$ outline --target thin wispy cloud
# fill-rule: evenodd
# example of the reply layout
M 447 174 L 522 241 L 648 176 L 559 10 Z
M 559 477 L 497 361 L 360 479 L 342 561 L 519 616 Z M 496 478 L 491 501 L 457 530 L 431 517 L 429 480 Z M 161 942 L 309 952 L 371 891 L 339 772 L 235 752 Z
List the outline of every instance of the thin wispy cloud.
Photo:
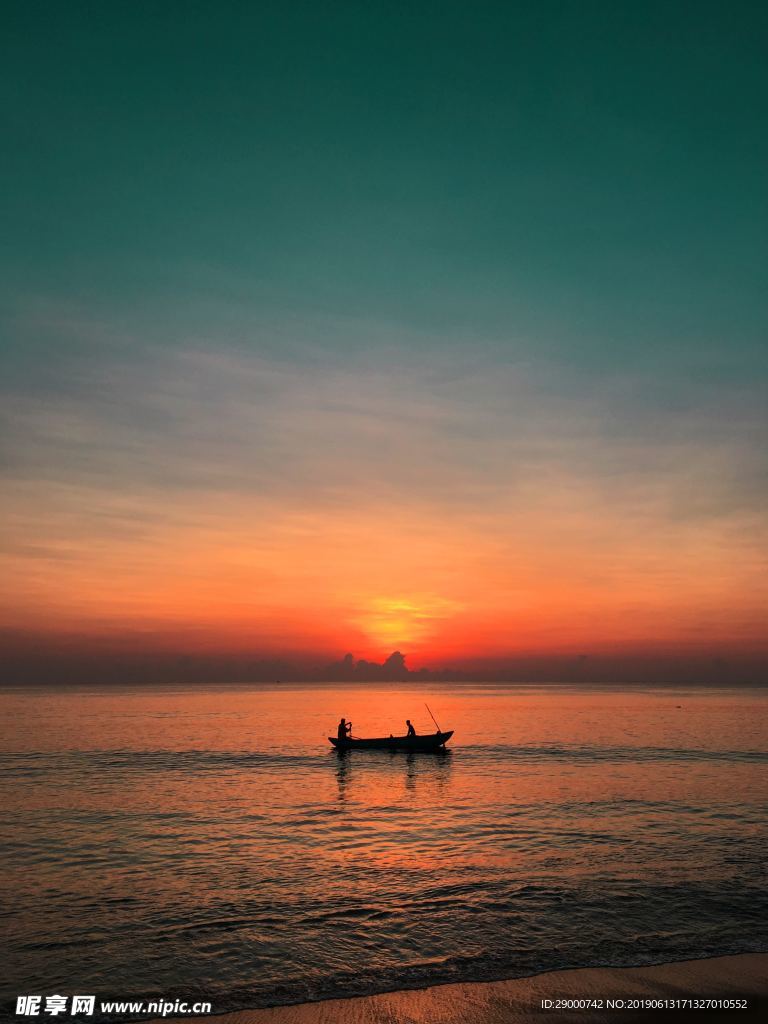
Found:
M 236 643 L 300 643 L 307 630 L 296 623 L 315 616 L 312 644 L 323 646 L 323 606 L 368 644 L 397 643 L 398 629 L 427 648 L 435 632 L 480 611 L 486 624 L 471 627 L 487 646 L 534 644 L 559 633 L 669 631 L 714 610 L 741 635 L 761 594 L 758 452 L 744 442 L 758 423 L 757 408 L 725 394 L 714 417 L 704 404 L 683 411 L 657 406 L 642 392 L 642 379 L 575 383 L 542 361 L 458 361 L 435 345 L 408 351 L 408 337 L 390 334 L 388 344 L 318 366 L 301 342 L 284 358 L 252 347 L 196 342 L 165 349 L 107 331 L 103 345 L 93 324 L 85 351 L 58 366 L 55 389 L 22 374 L 5 389 L 4 435 L 13 441 L 6 454 L 7 572 L 15 585 L 11 620 L 30 625 L 41 607 L 64 624 L 118 625 L 121 620 L 179 630 L 187 619 Z M 512 627 L 509 639 L 500 633 L 505 614 Z M 724 419 L 721 406 L 731 400 L 734 414 Z

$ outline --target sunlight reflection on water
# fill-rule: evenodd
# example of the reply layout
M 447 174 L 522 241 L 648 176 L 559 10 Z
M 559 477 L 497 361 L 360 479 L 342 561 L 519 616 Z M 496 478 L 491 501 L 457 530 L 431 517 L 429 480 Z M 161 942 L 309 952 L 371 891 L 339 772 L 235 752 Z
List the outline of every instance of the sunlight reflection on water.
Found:
M 344 713 L 361 735 L 398 732 L 407 716 L 423 731 L 433 731 L 417 690 L 326 688 L 3 693 L 3 885 L 10 910 L 6 979 L 9 995 L 38 988 L 138 994 L 202 992 L 219 1010 L 455 980 L 520 975 L 543 969 L 599 963 L 634 963 L 767 948 L 764 808 L 766 793 L 765 695 L 756 691 L 645 691 L 459 687 L 426 696 L 444 726 L 457 732 L 445 756 L 371 751 L 337 755 L 325 740 Z

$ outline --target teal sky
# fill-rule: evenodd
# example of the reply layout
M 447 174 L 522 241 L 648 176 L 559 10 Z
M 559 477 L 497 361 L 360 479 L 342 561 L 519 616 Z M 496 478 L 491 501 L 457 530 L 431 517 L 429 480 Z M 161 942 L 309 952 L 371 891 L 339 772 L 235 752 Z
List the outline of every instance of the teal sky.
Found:
M 268 312 L 351 314 L 440 330 L 456 327 L 502 341 L 513 331 L 544 347 L 600 363 L 639 359 L 638 348 L 659 352 L 722 346 L 724 332 L 747 355 L 763 338 L 765 306 L 761 299 L 766 235 L 766 12 L 760 3 L 622 3 L 458 4 L 414 4 L 78 4 L 10 4 L 3 53 L 5 287 L 16 296 L 42 293 L 124 316 L 161 309 L 181 329 L 178 304 L 239 303 Z
M 0 238 L 5 467 L 14 524 L 9 556 L 31 606 L 42 597 L 50 559 L 85 557 L 76 538 L 93 528 L 108 544 L 116 519 L 96 515 L 104 494 L 134 494 L 138 507 L 120 510 L 120 530 L 138 530 L 138 516 L 165 516 L 184 488 L 289 506 L 354 503 L 356 493 L 395 495 L 402 507 L 464 510 L 475 502 L 506 516 L 499 489 L 575 474 L 603 515 L 652 506 L 642 530 L 688 519 L 693 531 L 718 528 L 723 563 L 760 557 L 765 494 L 766 364 L 768 9 L 760 3 L 667 3 L 12 3 L 5 5 L 0 60 L 3 159 L 0 168 Z M 727 591 L 755 629 L 761 603 L 739 575 Z M 368 418 L 369 433 L 334 417 L 347 401 Z M 50 518 L 25 527 L 32 494 L 50 509 Z M 297 410 L 291 429 L 281 427 L 287 409 Z

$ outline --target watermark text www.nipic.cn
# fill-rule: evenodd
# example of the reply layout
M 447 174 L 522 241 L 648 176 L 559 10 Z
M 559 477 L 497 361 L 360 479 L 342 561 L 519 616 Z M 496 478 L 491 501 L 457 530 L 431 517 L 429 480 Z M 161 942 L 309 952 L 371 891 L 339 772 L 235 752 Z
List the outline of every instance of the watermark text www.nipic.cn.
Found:
M 95 995 L 75 995 L 71 996 L 55 994 L 50 996 L 32 995 L 18 996 L 16 1002 L 16 1015 L 27 1017 L 47 1016 L 51 1017 L 70 1016 L 93 1016 L 97 1007 Z M 143 1001 L 100 1001 L 98 1005 L 99 1015 L 134 1015 L 143 1014 L 163 1017 L 172 1015 L 197 1014 L 211 1014 L 211 1002 L 189 1002 L 182 1000 L 155 999 Z

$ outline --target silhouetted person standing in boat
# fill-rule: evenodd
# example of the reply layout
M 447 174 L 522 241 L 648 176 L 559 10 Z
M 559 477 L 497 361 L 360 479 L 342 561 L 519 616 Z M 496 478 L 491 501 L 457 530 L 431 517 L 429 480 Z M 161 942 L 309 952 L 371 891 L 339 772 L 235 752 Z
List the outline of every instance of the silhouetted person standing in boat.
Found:
M 342 717 L 339 723 L 337 733 L 338 740 L 345 741 L 351 732 L 352 726 L 351 722 L 347 724 L 345 718 Z
M 408 726 L 407 733 L 407 737 L 415 737 L 416 733 L 415 729 L 410 720 L 406 720 L 407 728 Z

